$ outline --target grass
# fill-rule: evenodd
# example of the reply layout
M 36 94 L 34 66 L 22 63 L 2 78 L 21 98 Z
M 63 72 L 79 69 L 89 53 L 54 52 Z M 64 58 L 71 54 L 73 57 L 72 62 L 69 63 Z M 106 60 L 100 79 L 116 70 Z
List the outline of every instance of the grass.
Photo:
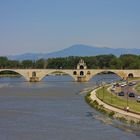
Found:
M 132 78 L 128 78 L 126 79 L 130 82 L 133 81 L 140 80 L 140 78 L 138 77 L 134 77 Z
M 127 99 L 124 99 L 117 96 L 111 93 L 106 89 L 109 87 L 105 86 L 107 87 L 103 87 L 96 91 L 97 95 L 98 98 L 102 100 L 106 103 L 111 105 L 115 107 L 120 107 L 118 108 L 124 109 L 127 105 Z M 128 100 L 128 103 L 130 111 L 137 112 L 135 113 L 140 113 L 140 103 L 135 102 L 137 101 Z
M 136 92 L 140 94 L 140 83 L 138 83 L 135 88 Z

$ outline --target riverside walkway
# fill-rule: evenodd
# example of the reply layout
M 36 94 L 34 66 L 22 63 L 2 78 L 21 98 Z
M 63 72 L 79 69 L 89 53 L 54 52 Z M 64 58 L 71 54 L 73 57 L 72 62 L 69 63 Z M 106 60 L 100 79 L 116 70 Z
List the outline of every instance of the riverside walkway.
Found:
M 91 92 L 91 96 L 90 96 L 93 101 L 95 100 L 100 104 L 98 105 L 103 105 L 104 107 L 105 108 L 115 112 L 123 115 L 126 116 L 138 119 L 140 119 L 140 115 L 125 111 L 121 109 L 116 108 L 107 104 L 102 101 L 96 96 L 96 91 L 100 88 L 98 88 L 96 89 Z

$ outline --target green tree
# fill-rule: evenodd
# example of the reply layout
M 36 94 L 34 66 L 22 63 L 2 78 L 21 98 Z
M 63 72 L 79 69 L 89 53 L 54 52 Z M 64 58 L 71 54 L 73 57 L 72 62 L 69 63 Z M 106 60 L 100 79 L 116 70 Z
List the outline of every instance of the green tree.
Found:
M 110 66 L 110 64 L 111 60 L 116 58 L 117 57 L 111 54 L 109 55 L 102 55 L 96 56 L 97 62 L 98 67 L 102 69 L 107 68 L 111 67 Z
M 35 64 L 35 68 L 41 69 L 45 69 L 47 66 L 47 61 L 44 59 L 40 59 L 36 61 Z
M 34 65 L 32 60 L 23 60 L 21 63 L 21 67 L 26 69 L 29 68 L 33 68 L 33 64 Z
M 121 55 L 120 58 L 120 59 L 122 63 L 122 68 L 125 69 L 139 69 L 140 67 L 140 61 L 139 56 L 130 54 L 123 54 L 125 55 Z
M 8 60 L 6 68 L 14 68 L 15 69 L 20 68 L 20 64 L 19 61 L 15 60 Z
M 112 69 L 122 69 L 122 63 L 120 59 L 116 57 L 115 57 L 113 58 L 112 58 L 109 64 L 109 68 Z
M 0 68 L 5 68 L 9 65 L 7 65 L 8 61 L 8 58 L 6 57 L 2 57 L 1 55 L 0 60 Z

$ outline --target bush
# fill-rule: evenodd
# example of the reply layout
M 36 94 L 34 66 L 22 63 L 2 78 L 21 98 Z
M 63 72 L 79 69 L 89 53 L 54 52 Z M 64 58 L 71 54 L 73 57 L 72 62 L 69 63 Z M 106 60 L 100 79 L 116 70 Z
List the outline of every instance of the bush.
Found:
M 116 112 L 112 111 L 108 114 L 110 116 L 108 117 L 113 117 L 115 113 Z
M 91 94 L 92 93 L 87 93 L 88 94 L 85 96 L 90 96 Z
M 93 102 L 94 105 L 99 105 L 99 104 L 95 99 Z
M 136 125 L 140 125 L 140 121 L 135 122 L 138 124 Z
M 127 122 L 126 118 L 124 117 L 118 117 L 117 119 L 123 122 Z
M 90 97 L 89 96 L 85 96 L 85 100 L 88 104 L 89 103 L 92 101 Z
M 134 124 L 136 122 L 134 120 L 130 120 L 130 124 Z

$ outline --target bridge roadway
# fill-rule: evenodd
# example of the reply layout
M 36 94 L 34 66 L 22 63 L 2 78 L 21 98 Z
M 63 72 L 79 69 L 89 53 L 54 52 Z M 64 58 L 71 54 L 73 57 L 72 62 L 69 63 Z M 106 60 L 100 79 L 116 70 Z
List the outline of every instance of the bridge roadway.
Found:
M 0 72 L 5 71 L 10 71 L 15 72 L 19 74 L 24 77 L 27 81 L 33 82 L 37 82 L 41 81 L 44 77 L 48 75 L 56 72 L 60 72 L 70 75 L 75 81 L 80 82 L 84 82 L 88 81 L 94 76 L 100 73 L 105 72 L 111 72 L 116 74 L 120 77 L 124 79 L 126 79 L 128 77 L 140 77 L 140 70 L 125 70 L 119 69 L 121 70 L 117 69 L 116 70 L 114 69 L 0 69 Z

